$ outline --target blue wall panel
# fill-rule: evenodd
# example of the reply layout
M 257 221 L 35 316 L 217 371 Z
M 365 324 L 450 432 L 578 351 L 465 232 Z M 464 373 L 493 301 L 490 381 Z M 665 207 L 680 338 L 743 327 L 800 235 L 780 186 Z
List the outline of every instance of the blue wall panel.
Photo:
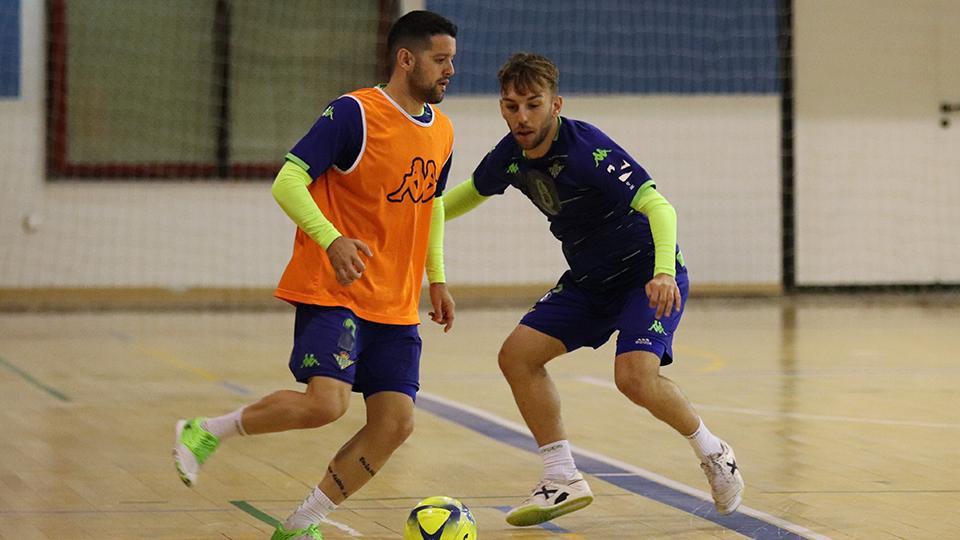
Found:
M 21 58 L 20 21 L 20 0 L 0 0 L 0 97 L 18 97 L 20 92 L 20 70 Z
M 486 0 L 427 0 L 427 9 L 443 14 L 459 26 L 457 70 L 450 93 L 497 93 L 496 72 L 511 53 L 521 51 L 538 52 L 551 58 L 561 69 L 561 91 L 565 93 L 732 94 L 769 94 L 778 92 L 777 0 L 601 0 L 586 2 L 579 0 L 514 0 L 505 3 Z

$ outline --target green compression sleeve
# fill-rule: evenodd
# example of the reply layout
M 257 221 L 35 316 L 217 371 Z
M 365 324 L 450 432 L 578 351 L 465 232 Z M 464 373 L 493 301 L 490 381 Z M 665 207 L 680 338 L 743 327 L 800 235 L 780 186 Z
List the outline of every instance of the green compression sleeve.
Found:
M 655 262 L 654 275 L 663 273 L 672 276 L 676 275 L 676 258 L 677 218 L 675 209 L 655 188 L 655 183 L 651 179 L 640 188 L 630 204 L 633 209 L 646 215 L 649 222 L 655 250 Z
M 443 249 L 445 213 L 445 197 L 438 197 L 434 199 L 431 218 L 429 236 L 426 266 L 426 270 L 429 283 L 446 283 L 443 255 Z
M 271 189 L 272 195 L 283 210 L 299 228 L 325 249 L 335 240 L 342 235 L 330 221 L 326 218 L 313 199 L 306 187 L 313 181 L 308 173 L 300 166 L 288 160 L 280 170 Z
M 450 220 L 454 219 L 472 210 L 491 197 L 481 195 L 476 188 L 472 177 L 466 181 L 459 184 L 452 189 L 446 192 L 444 196 L 445 202 L 445 219 Z

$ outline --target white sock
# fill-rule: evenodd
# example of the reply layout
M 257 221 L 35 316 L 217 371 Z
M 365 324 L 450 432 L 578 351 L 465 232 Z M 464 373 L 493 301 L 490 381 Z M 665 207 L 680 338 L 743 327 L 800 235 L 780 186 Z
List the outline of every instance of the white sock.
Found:
M 693 434 L 686 436 L 691 446 L 700 460 L 705 464 L 708 460 L 708 456 L 722 452 L 720 439 L 718 438 L 709 431 L 701 419 L 700 420 L 699 427 Z
M 301 529 L 313 524 L 320 523 L 328 514 L 338 507 L 316 486 L 312 492 L 308 495 L 297 509 L 284 521 L 284 529 L 289 530 Z
M 579 472 L 575 464 L 569 442 L 566 440 L 560 440 L 543 446 L 539 448 L 539 452 L 544 464 L 544 477 L 551 480 L 560 481 L 567 481 L 582 477 Z
M 221 440 L 236 435 L 247 435 L 242 426 L 241 417 L 244 406 L 234 411 L 225 415 L 204 420 L 201 425 L 208 431 Z

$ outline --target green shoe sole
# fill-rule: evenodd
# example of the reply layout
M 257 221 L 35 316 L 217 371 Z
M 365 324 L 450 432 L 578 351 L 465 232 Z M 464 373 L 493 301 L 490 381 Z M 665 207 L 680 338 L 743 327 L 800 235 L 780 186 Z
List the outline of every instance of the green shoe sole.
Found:
M 506 520 L 510 525 L 521 527 L 536 525 L 552 520 L 558 517 L 575 511 L 584 508 L 593 502 L 593 496 L 588 496 L 569 501 L 553 507 L 545 508 L 534 506 L 516 509 L 507 515 Z

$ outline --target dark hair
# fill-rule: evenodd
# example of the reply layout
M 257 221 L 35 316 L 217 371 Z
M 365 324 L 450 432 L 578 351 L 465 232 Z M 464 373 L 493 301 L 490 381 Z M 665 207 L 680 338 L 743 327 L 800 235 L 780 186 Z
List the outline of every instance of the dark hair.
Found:
M 541 86 L 557 95 L 559 80 L 559 70 L 553 62 L 544 56 L 532 53 L 515 53 L 507 61 L 498 72 L 498 76 L 501 92 L 511 86 L 519 93 L 525 94 L 537 87 Z
M 418 52 L 427 48 L 431 37 L 435 35 L 448 35 L 455 38 L 458 30 L 457 26 L 441 15 L 428 11 L 412 11 L 399 18 L 391 27 L 387 41 L 388 60 L 387 58 L 388 73 L 392 73 L 396 59 L 396 54 L 400 48 L 405 48 L 414 52 Z

